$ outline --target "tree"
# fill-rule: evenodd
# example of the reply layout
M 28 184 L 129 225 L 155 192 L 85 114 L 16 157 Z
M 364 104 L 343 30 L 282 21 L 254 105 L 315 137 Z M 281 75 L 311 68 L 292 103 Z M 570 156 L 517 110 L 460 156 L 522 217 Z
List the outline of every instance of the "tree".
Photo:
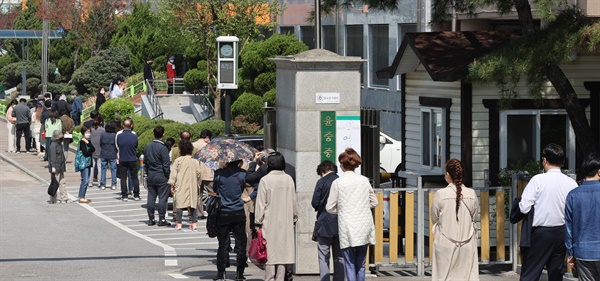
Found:
M 570 52 L 585 49 L 596 52 L 600 47 L 600 22 L 585 18 L 576 8 L 566 6 L 566 1 L 558 0 L 544 0 L 536 1 L 536 11 L 543 20 L 554 23 L 543 30 L 537 30 L 535 25 L 531 7 L 528 0 L 436 0 L 433 9 L 433 24 L 440 24 L 447 23 L 452 17 L 452 12 L 474 14 L 477 8 L 487 8 L 494 5 L 500 14 L 506 14 L 516 9 L 521 28 L 523 39 L 511 42 L 507 48 L 493 54 L 471 67 L 471 78 L 477 81 L 506 85 L 510 87 L 525 77 L 530 86 L 530 92 L 535 97 L 540 97 L 541 86 L 545 81 L 549 81 L 558 93 L 568 115 L 575 133 L 578 145 L 584 155 L 600 150 L 598 141 L 593 135 L 588 120 L 572 85 L 558 64 L 568 59 Z M 374 8 L 385 9 L 397 9 L 399 0 L 366 0 L 367 4 Z M 561 11 L 556 14 L 555 7 L 560 7 Z M 500 86 L 501 92 L 507 90 L 505 86 Z
M 179 31 L 189 38 L 195 38 L 195 42 L 201 47 L 201 54 L 207 61 L 206 65 L 207 73 L 206 81 L 216 80 L 217 71 L 216 60 L 216 37 L 223 35 L 237 36 L 240 41 L 240 53 L 243 53 L 247 42 L 264 37 L 263 32 L 272 30 L 276 23 L 276 19 L 280 12 L 279 1 L 269 0 L 214 1 L 210 0 L 173 0 L 163 2 L 161 9 L 168 22 L 176 26 L 184 26 Z M 215 96 L 214 105 L 216 118 L 221 119 L 221 104 L 222 92 L 209 83 L 210 90 Z
M 121 78 L 129 76 L 130 52 L 126 47 L 120 46 L 122 47 L 110 47 L 109 49 L 100 51 L 97 56 L 92 57 L 87 61 L 78 69 L 74 73 L 72 77 L 71 83 L 75 86 L 79 93 L 83 95 L 87 93 L 95 93 L 102 87 L 107 88 L 109 83 L 113 77 L 119 77 Z

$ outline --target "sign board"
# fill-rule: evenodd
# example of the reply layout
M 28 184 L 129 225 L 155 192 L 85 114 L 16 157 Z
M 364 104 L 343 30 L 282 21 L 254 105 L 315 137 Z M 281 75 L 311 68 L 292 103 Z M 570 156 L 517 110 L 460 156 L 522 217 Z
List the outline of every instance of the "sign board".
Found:
M 218 59 L 217 63 L 218 69 L 218 80 L 216 85 L 218 89 L 237 89 L 238 87 L 237 74 L 238 62 L 238 38 L 234 36 L 219 36 L 217 39 L 217 53 Z
M 321 128 L 321 161 L 329 160 L 334 163 L 338 162 L 337 161 L 336 148 L 336 122 L 335 117 L 336 113 L 333 111 L 322 111 L 321 114 L 320 124 Z
M 349 147 L 354 149 L 360 156 L 361 152 L 361 135 L 360 116 L 336 116 L 335 127 L 336 125 L 336 132 L 335 136 L 336 144 L 336 162 L 338 166 L 337 160 L 337 155 L 338 155 L 345 151 L 345 149 Z M 355 169 L 356 174 L 360 174 L 360 166 Z M 339 171 L 341 173 L 341 167 Z
M 339 104 L 340 102 L 340 93 L 316 93 L 316 103 L 319 104 Z

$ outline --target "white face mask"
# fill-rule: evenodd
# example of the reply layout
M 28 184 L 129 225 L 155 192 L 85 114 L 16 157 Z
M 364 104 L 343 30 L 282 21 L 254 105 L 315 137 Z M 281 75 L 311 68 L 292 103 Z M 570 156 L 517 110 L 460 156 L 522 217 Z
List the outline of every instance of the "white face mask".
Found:
M 174 61 L 174 59 L 170 59 L 169 62 L 173 63 Z
M 85 133 L 84 136 L 87 140 L 88 139 L 91 137 L 91 134 L 89 133 Z
M 101 90 L 100 93 L 103 94 L 106 92 L 103 90 Z

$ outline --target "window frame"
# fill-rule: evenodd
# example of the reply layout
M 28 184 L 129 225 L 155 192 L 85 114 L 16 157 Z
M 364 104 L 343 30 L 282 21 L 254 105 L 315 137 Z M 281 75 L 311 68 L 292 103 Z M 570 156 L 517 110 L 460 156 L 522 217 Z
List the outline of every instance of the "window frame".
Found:
M 447 114 L 448 108 L 443 107 L 421 106 L 420 109 L 420 137 L 421 141 L 420 152 L 420 170 L 438 173 L 443 173 L 444 165 L 447 160 L 447 145 L 449 141 L 447 131 Z M 436 159 L 434 158 L 436 147 L 435 141 L 432 142 L 432 136 L 435 135 L 435 127 L 433 121 L 434 114 L 438 114 L 442 117 L 440 123 L 442 129 L 440 133 L 442 142 L 441 149 L 437 155 L 441 155 L 441 162 L 439 168 L 434 165 Z M 429 113 L 429 130 L 430 128 L 429 138 L 425 139 L 424 124 L 425 122 L 424 117 L 424 113 Z M 424 149 L 426 144 L 428 146 L 430 151 L 429 156 L 429 165 L 424 165 Z
M 390 79 L 380 79 L 388 82 L 385 84 L 376 84 L 375 80 L 380 80 L 376 79 L 376 75 L 377 67 L 374 58 L 376 53 L 380 53 L 380 51 L 385 51 L 387 54 L 386 64 L 381 68 L 389 66 L 390 60 L 390 52 L 389 47 L 390 43 L 389 36 L 390 26 L 387 24 L 368 24 L 369 36 L 369 57 L 368 82 L 370 88 L 379 89 L 390 89 Z M 375 50 L 375 42 L 374 29 L 376 28 L 385 28 L 387 31 L 387 35 L 383 37 L 387 39 L 387 44 L 383 44 L 386 49 L 382 50 Z
M 508 120 L 507 119 L 509 115 L 531 115 L 535 116 L 535 159 L 541 160 L 541 152 L 543 148 L 541 146 L 541 119 L 542 115 L 564 115 L 566 120 L 566 142 L 568 147 L 564 148 L 565 152 L 565 156 L 569 160 L 567 164 L 567 169 L 574 171 L 576 167 L 576 151 L 575 134 L 566 110 L 562 109 L 517 109 L 515 110 L 505 110 L 500 112 L 500 118 L 499 122 L 500 132 L 500 168 L 506 168 L 508 160 L 507 158 L 508 148 L 508 142 L 507 138 L 508 131 L 507 124 Z

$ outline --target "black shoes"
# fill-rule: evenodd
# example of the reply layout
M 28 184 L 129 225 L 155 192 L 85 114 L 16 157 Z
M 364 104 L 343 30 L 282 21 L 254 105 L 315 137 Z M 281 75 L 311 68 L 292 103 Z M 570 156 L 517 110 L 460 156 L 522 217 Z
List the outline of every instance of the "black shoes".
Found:
M 160 220 L 159 220 L 157 224 L 157 226 L 171 226 L 171 223 L 168 222 L 164 219 Z
M 237 270 L 236 275 L 236 276 L 235 280 L 238 281 L 242 281 L 247 279 L 243 276 L 243 270 Z
M 225 280 L 225 272 L 219 272 L 215 278 L 213 278 L 213 281 L 220 281 Z
M 156 225 L 156 221 L 154 219 L 150 219 L 148 222 L 148 226 L 151 226 Z
M 207 218 L 207 217 L 203 215 L 198 218 L 201 220 L 203 220 Z

